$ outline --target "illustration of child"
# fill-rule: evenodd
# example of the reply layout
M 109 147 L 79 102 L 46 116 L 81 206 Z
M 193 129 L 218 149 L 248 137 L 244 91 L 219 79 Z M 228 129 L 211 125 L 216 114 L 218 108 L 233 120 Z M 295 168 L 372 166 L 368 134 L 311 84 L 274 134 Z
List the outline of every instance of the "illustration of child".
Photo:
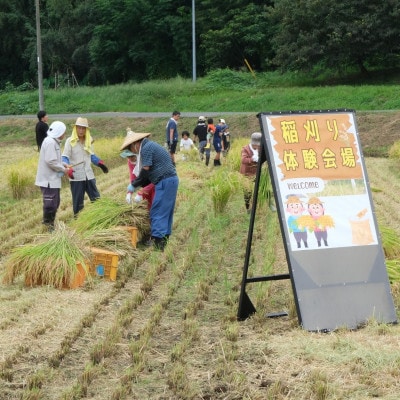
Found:
M 303 241 L 305 248 L 308 248 L 307 238 L 308 234 L 305 226 L 301 226 L 299 223 L 299 219 L 302 215 L 305 210 L 305 208 L 299 197 L 291 194 L 286 202 L 287 206 L 287 211 L 290 215 L 287 220 L 290 233 L 293 233 L 295 239 L 297 244 L 297 248 L 301 248 L 301 241 Z
M 317 240 L 318 247 L 321 247 L 321 241 L 323 241 L 325 246 L 328 246 L 327 236 L 328 238 L 327 228 L 334 228 L 334 221 L 331 216 L 325 214 L 324 205 L 318 197 L 311 197 L 308 202 L 308 211 L 313 220 L 313 225 L 308 228 L 312 229 Z

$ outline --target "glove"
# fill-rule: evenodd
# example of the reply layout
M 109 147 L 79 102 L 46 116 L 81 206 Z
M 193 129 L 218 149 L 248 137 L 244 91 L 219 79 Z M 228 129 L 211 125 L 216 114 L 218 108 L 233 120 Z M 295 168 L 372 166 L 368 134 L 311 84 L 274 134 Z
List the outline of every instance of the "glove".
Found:
M 102 169 L 103 173 L 108 173 L 109 171 L 105 164 L 104 165 L 103 161 L 99 161 L 98 166 Z
M 210 143 L 207 143 L 205 147 L 203 148 L 205 149 L 209 149 L 211 147 Z
M 133 193 L 129 192 L 126 194 L 126 202 L 127 204 L 131 204 L 132 194 Z
M 67 174 L 70 179 L 74 179 L 74 170 L 72 168 L 68 168 L 67 170 Z
M 127 191 L 131 193 L 132 193 L 136 190 L 135 189 L 132 184 L 129 184 L 127 187 Z
M 143 196 L 139 194 L 137 194 L 134 199 L 135 202 L 138 203 L 142 201 L 143 200 Z
M 258 162 L 259 156 L 256 154 L 255 153 L 252 157 L 253 162 Z

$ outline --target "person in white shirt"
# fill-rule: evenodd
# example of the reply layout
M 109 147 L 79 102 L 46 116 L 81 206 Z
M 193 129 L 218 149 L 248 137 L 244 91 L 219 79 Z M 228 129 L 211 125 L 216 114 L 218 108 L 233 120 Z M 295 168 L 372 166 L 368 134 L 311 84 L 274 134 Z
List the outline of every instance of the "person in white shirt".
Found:
M 183 150 L 188 151 L 192 149 L 193 147 L 193 142 L 188 131 L 183 131 L 182 134 L 182 138 L 180 142 L 180 147 L 181 151 Z
M 54 228 L 54 223 L 57 211 L 60 204 L 60 192 L 62 184 L 61 179 L 63 175 L 67 176 L 72 171 L 66 163 L 62 162 L 60 145 L 65 135 L 66 125 L 60 121 L 54 121 L 48 130 L 46 137 L 41 144 L 35 185 L 40 187 L 43 199 L 43 223 L 51 232 Z

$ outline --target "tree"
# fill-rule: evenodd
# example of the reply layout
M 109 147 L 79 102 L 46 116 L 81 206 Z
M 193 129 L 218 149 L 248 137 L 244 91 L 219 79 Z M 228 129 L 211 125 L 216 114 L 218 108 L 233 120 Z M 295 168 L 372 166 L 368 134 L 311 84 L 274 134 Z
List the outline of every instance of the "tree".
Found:
M 400 15 L 400 0 L 388 0 L 383 2 L 379 0 L 345 0 L 340 2 L 323 0 L 276 0 L 274 7 L 269 9 L 269 17 L 275 31 L 272 42 L 276 55 L 274 61 L 281 70 L 311 70 L 317 63 L 322 67 L 338 69 L 344 66 L 356 66 L 362 71 L 366 71 L 367 67 L 378 66 L 382 67 L 397 61 L 400 48 L 400 27 L 398 23 Z
M 34 77 L 27 73 L 29 69 L 29 58 L 26 57 L 25 48 L 26 39 L 28 38 L 32 29 L 35 25 L 35 11 L 34 2 L 27 0 L 18 0 L 10 1 L 0 0 L 0 34 L 1 38 L 0 45 L 0 85 L 2 86 L 8 82 L 18 85 L 26 81 L 33 81 Z
M 200 48 L 204 53 L 206 70 L 211 70 L 217 68 L 239 68 L 243 67 L 245 57 L 250 62 L 253 68 L 261 70 L 265 69 L 267 65 L 266 60 L 272 56 L 269 40 L 270 32 L 266 15 L 266 5 L 270 2 L 251 2 L 238 0 L 231 4 L 221 3 L 216 4 L 214 13 L 217 17 L 212 18 L 207 25 L 207 29 L 202 31 Z M 208 0 L 202 3 L 203 8 L 209 4 Z

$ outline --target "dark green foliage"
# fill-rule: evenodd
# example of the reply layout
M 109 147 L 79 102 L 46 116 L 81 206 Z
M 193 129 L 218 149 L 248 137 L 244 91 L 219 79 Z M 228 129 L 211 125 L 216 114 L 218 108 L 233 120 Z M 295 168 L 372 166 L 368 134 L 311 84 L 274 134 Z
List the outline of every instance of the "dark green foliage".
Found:
M 195 0 L 196 30 L 196 70 L 199 77 L 217 69 L 268 71 L 308 71 L 314 74 L 328 69 L 343 74 L 355 68 L 363 72 L 379 69 L 399 68 L 400 42 L 400 0 L 347 0 L 340 2 L 329 0 L 235 0 L 229 1 Z M 154 79 L 164 79 L 176 77 L 190 78 L 192 74 L 192 1 L 174 0 L 41 0 L 40 4 L 43 74 L 46 87 L 81 85 L 100 85 Z M 37 65 L 35 3 L 31 0 L 0 1 L 0 32 L 2 39 L 0 46 L 0 89 L 5 89 L 7 82 L 15 86 L 37 85 Z
M 317 63 L 322 68 L 335 68 L 339 70 L 349 66 L 356 66 L 363 72 L 372 67 L 385 67 L 397 65 L 400 48 L 400 27 L 398 23 L 400 15 L 400 0 L 390 0 L 383 2 L 379 0 L 348 0 L 339 2 L 335 1 L 309 0 L 276 0 L 274 8 L 269 9 L 269 15 L 276 30 L 272 43 L 276 52 L 275 63 L 281 70 L 311 70 Z

